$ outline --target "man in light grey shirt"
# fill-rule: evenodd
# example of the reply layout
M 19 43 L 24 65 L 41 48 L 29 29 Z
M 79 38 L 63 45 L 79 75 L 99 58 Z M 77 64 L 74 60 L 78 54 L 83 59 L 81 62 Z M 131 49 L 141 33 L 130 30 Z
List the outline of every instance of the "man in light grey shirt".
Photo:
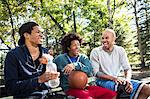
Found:
M 99 47 L 93 49 L 90 56 L 90 60 L 91 60 L 94 72 L 94 75 L 97 77 L 96 84 L 115 91 L 118 91 L 118 85 L 122 85 L 125 83 L 126 83 L 125 88 L 125 92 L 129 93 L 130 95 L 130 99 L 147 99 L 148 96 L 150 96 L 150 86 L 148 86 L 148 85 L 136 80 L 131 80 L 131 67 L 128 61 L 127 55 L 123 47 L 115 45 L 116 34 L 115 33 L 112 29 L 107 29 L 103 32 L 102 37 L 102 43 L 103 45 Z M 119 74 L 121 71 L 122 68 L 124 71 L 125 76 L 124 79 L 120 79 L 118 78 Z

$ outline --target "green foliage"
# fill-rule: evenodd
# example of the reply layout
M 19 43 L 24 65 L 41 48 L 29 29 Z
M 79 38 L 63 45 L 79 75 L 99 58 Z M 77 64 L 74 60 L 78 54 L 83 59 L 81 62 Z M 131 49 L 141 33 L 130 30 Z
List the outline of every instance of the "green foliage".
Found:
M 49 46 L 54 46 L 57 55 L 61 52 L 61 48 L 59 44 L 61 39 L 66 33 L 75 31 L 73 17 L 73 11 L 75 12 L 76 26 L 76 30 L 83 38 L 82 52 L 88 55 L 90 55 L 90 51 L 95 47 L 101 45 L 101 34 L 104 29 L 111 26 L 109 26 L 109 22 L 113 22 L 111 27 L 115 30 L 117 34 L 117 38 L 116 43 L 121 46 L 125 47 L 126 51 L 127 51 L 130 62 L 135 63 L 137 63 L 139 59 L 139 52 L 138 48 L 134 46 L 137 41 L 137 39 L 136 32 L 132 30 L 131 26 L 133 15 L 128 15 L 127 11 L 128 13 L 129 4 L 123 0 L 119 0 L 111 1 L 110 3 L 111 13 L 108 13 L 107 2 L 107 0 L 1 0 L 0 3 L 1 16 L 0 17 L 0 38 L 2 38 L 3 39 L 5 44 L 10 46 L 12 48 L 14 47 L 14 43 L 11 42 L 13 41 L 17 43 L 17 42 L 19 38 L 18 31 L 18 29 L 22 23 L 29 21 L 35 21 L 40 24 L 45 31 L 44 32 L 45 37 L 44 46 L 48 47 Z M 148 32 L 150 32 L 142 29 L 144 28 L 141 28 L 141 33 L 142 37 L 143 47 L 147 49 L 150 49 L 149 35 Z M 146 60 L 150 59 L 149 57 L 150 51 L 148 50 L 144 50 L 144 53 Z M 141 26 L 146 23 L 149 23 L 149 18 L 142 23 L 141 21 Z M 14 29 L 15 30 L 15 34 L 14 39 L 12 39 L 13 35 L 13 34 L 12 30 Z M 13 20 L 13 28 L 12 28 L 11 17 Z M 144 15 L 142 14 L 141 18 Z M 112 18 L 112 21 L 109 20 Z M 148 27 L 146 28 L 149 28 L 149 24 Z

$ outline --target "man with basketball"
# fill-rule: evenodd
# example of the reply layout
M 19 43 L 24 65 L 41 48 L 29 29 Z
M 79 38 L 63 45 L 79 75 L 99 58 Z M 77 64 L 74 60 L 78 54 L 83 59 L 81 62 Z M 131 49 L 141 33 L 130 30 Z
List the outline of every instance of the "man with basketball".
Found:
M 61 42 L 63 54 L 58 55 L 54 60 L 55 64 L 56 63 L 58 70 L 60 73 L 60 80 L 61 84 L 60 84 L 62 88 L 66 94 L 67 95 L 73 96 L 80 99 L 91 99 L 95 98 L 100 99 L 114 99 L 116 97 L 116 93 L 113 91 L 97 86 L 88 86 L 82 89 L 78 88 L 71 88 L 69 85 L 68 79 L 69 75 L 72 71 L 80 71 L 85 72 L 88 76 L 92 76 L 92 67 L 90 62 L 87 56 L 83 54 L 80 54 L 80 47 L 82 40 L 76 33 L 72 33 L 65 35 Z M 77 83 L 80 84 L 80 82 Z

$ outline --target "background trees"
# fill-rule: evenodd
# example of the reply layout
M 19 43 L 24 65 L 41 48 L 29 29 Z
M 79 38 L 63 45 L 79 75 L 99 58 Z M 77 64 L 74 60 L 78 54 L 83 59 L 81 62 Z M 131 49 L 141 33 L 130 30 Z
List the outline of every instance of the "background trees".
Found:
M 127 0 L 1 0 L 0 3 L 0 38 L 3 43 L 13 49 L 17 44 L 19 36 L 18 33 L 18 29 L 22 23 L 29 21 L 35 21 L 41 25 L 44 29 L 45 41 L 43 45 L 47 47 L 49 46 L 53 46 L 55 50 L 56 54 L 62 53 L 61 52 L 59 43 L 62 36 L 69 32 L 76 32 L 80 34 L 83 38 L 84 42 L 82 46 L 82 52 L 89 55 L 91 50 L 95 47 L 99 46 L 102 43 L 100 42 L 101 36 L 101 32 L 106 28 L 112 28 L 116 31 L 117 35 L 117 43 L 125 48 L 128 54 L 131 63 L 140 63 L 144 64 L 150 61 L 150 33 L 149 34 L 150 28 L 149 24 L 150 20 L 150 2 L 147 0 L 132 0 L 132 2 Z

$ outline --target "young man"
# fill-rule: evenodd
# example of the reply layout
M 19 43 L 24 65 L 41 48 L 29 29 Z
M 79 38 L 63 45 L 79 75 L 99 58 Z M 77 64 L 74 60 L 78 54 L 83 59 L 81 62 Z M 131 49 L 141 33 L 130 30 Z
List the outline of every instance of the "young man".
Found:
M 48 86 L 44 83 L 50 80 L 55 79 L 57 78 L 59 74 L 58 72 L 54 72 L 52 73 L 47 70 L 46 69 L 46 65 L 42 64 L 40 64 L 39 59 L 44 53 L 48 53 L 46 49 L 42 47 L 41 46 L 43 38 L 43 37 L 40 26 L 37 23 L 33 22 L 28 22 L 24 24 L 19 28 L 19 31 L 20 36 L 19 45 L 21 46 L 17 47 L 9 52 L 8 53 L 5 60 L 5 66 L 4 70 L 5 76 L 6 86 L 8 93 L 16 98 L 21 99 L 42 99 L 47 97 L 46 95 L 48 92 L 49 86 Z
M 70 88 L 68 81 L 68 77 L 71 72 L 77 70 L 77 71 L 81 71 L 85 72 L 88 76 L 91 76 L 92 74 L 92 67 L 90 62 L 87 56 L 83 54 L 80 54 L 80 49 L 81 41 L 82 41 L 80 37 L 76 34 L 75 33 L 72 33 L 65 35 L 61 42 L 63 53 L 64 54 L 61 54 L 54 59 L 55 64 L 56 63 L 58 70 L 60 73 L 60 80 L 61 84 L 60 84 L 63 90 L 65 91 L 66 95 L 74 96 L 75 97 L 81 99 L 111 99 L 116 96 L 116 93 L 112 91 L 105 88 L 104 88 L 97 86 L 88 86 L 84 89 L 74 89 Z
M 123 47 L 122 47 L 115 45 L 116 36 L 115 32 L 111 29 L 106 29 L 102 34 L 102 46 L 93 49 L 90 56 L 90 60 L 91 60 L 94 71 L 95 76 L 97 77 L 97 82 L 96 80 L 97 85 L 110 89 L 114 91 L 117 91 L 118 88 L 116 87 L 119 85 L 124 85 L 124 83 L 126 83 L 125 88 L 125 92 L 130 94 L 130 99 L 147 99 L 148 96 L 150 96 L 150 87 L 146 84 L 144 84 L 140 82 L 135 80 L 131 80 L 131 68 L 127 58 L 127 55 Z M 125 78 L 124 80 L 117 78 L 122 68 L 124 70 Z

